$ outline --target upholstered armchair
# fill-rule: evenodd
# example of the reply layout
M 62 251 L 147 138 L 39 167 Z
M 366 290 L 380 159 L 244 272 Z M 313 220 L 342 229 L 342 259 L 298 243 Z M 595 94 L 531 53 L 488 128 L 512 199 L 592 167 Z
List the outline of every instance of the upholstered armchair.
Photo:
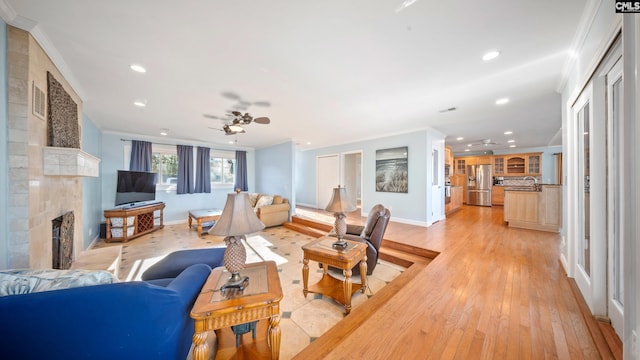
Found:
M 380 204 L 376 204 L 370 211 L 364 226 L 347 224 L 347 230 L 344 239 L 368 243 L 368 247 L 366 251 L 367 257 L 367 275 L 371 275 L 377 263 L 380 246 L 390 218 L 390 211 Z M 359 266 L 355 266 L 352 270 L 352 276 L 358 276 L 360 273 Z

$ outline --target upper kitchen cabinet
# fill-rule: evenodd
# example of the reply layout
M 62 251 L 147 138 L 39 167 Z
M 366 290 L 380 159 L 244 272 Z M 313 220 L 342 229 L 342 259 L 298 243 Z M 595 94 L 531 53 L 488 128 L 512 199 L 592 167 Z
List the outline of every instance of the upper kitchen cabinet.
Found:
M 505 173 L 505 158 L 501 156 L 494 156 L 492 160 L 493 168 L 493 172 L 494 176 L 503 176 Z
M 494 174 L 499 175 L 498 169 L 501 164 L 504 172 L 500 175 L 511 176 L 524 176 L 528 175 L 533 176 L 540 176 L 542 169 L 542 153 L 530 153 L 526 154 L 513 154 L 501 157 L 502 159 L 500 162 L 499 157 L 494 157 Z
M 540 176 L 542 171 L 541 162 L 541 153 L 533 153 L 527 155 L 527 172 L 529 175 L 536 176 Z
M 478 156 L 476 159 L 476 164 L 479 165 L 491 165 L 492 163 L 492 156 L 488 155 L 484 156 Z
M 506 167 L 506 175 L 525 175 L 526 171 L 525 172 L 526 166 L 526 159 L 524 155 L 518 154 L 517 155 L 513 155 L 505 157 Z
M 446 166 L 447 165 L 453 165 L 453 154 L 450 147 L 449 146 L 445 146 L 444 161 Z
M 466 173 L 466 166 L 469 165 L 467 156 L 463 158 L 457 158 L 454 160 L 455 166 L 455 174 L 460 175 L 465 175 Z

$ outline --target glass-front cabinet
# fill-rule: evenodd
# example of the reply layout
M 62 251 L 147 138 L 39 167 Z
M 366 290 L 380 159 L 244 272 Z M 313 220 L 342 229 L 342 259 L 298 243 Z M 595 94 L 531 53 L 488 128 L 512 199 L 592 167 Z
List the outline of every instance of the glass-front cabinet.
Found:
M 528 174 L 533 176 L 537 176 L 541 175 L 541 155 L 539 154 L 530 154 L 528 155 L 527 156 L 527 172 Z
M 459 158 L 455 159 L 455 173 L 458 174 L 462 174 L 462 175 L 466 174 L 466 167 L 467 163 L 465 158 Z
M 503 157 L 498 156 L 494 156 L 492 160 L 493 168 L 493 172 L 494 176 L 501 176 L 505 174 L 505 158 Z

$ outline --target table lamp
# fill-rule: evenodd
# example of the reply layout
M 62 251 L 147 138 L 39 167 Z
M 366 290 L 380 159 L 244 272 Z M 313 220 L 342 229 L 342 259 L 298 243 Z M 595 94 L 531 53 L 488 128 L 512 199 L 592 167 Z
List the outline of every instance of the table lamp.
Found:
M 225 267 L 232 275 L 221 289 L 234 288 L 242 290 L 246 281 L 248 281 L 248 277 L 241 277 L 239 271 L 243 269 L 246 261 L 246 250 L 242 242 L 246 235 L 264 229 L 265 225 L 261 222 L 255 213 L 250 203 L 247 193 L 240 193 L 237 189 L 236 192 L 228 194 L 226 203 L 221 215 L 213 227 L 208 231 L 210 235 L 225 236 L 224 240 L 226 245 L 226 249 L 224 253 L 223 262 Z
M 337 249 L 342 249 L 346 248 L 347 244 L 343 239 L 347 229 L 345 212 L 350 212 L 355 210 L 358 208 L 349 201 L 345 188 L 338 185 L 338 187 L 333 189 L 331 200 L 325 209 L 327 211 L 334 212 L 335 220 L 334 226 L 338 240 L 331 245 Z

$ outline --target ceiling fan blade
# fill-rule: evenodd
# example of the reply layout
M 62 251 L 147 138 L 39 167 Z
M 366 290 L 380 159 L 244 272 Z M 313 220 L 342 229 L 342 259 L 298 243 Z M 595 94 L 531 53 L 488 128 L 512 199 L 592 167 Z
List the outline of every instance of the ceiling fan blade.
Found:
M 207 114 L 203 114 L 203 117 L 208 118 L 221 120 L 222 118 L 219 117 L 214 115 Z
M 241 100 L 241 98 L 238 94 L 231 92 L 223 92 L 221 95 L 226 98 L 232 100 Z
M 252 103 L 254 104 L 252 105 L 267 107 L 271 106 L 271 103 L 267 101 L 256 101 Z
M 255 118 L 253 121 L 259 124 L 268 124 L 270 123 L 270 119 L 267 117 L 257 117 L 259 118 Z
M 235 111 L 231 111 L 231 113 L 235 116 L 241 116 L 242 114 L 241 112 L 237 111 L 233 110 Z

